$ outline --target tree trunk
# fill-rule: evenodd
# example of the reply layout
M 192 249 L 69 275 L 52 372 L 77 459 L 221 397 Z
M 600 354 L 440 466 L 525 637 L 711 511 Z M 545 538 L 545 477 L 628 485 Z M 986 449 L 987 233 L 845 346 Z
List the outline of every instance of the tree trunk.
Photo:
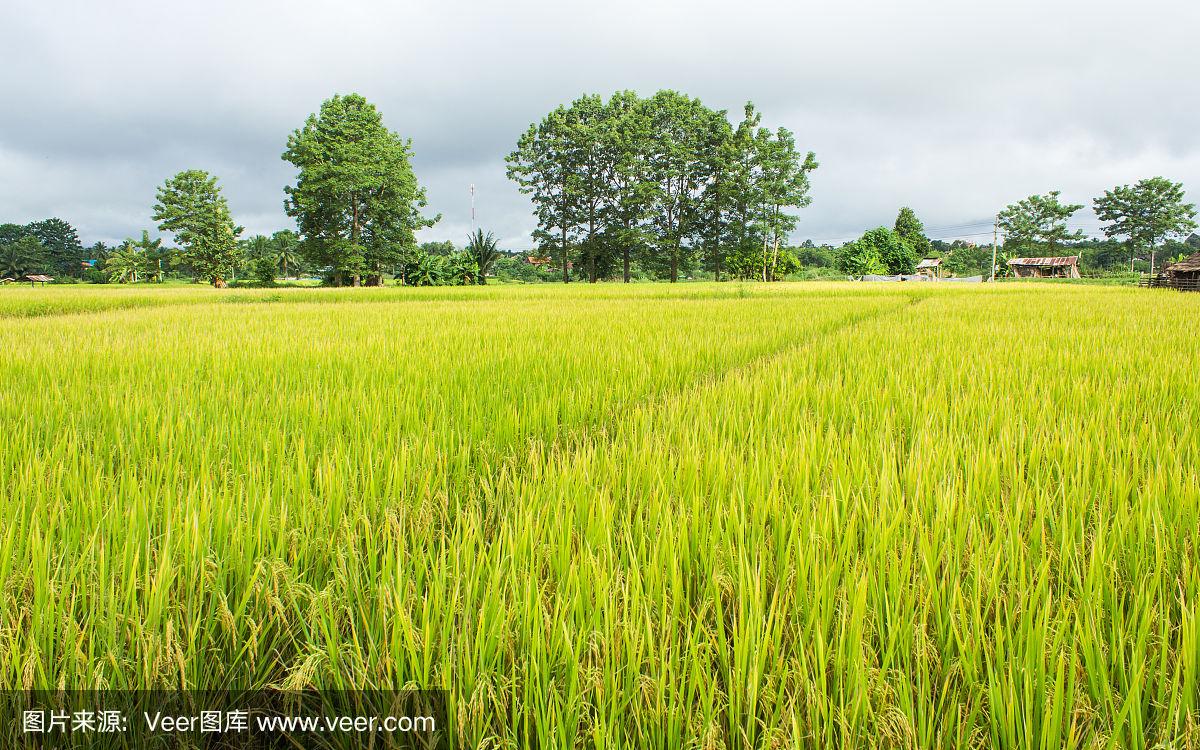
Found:
M 595 231 L 594 208 L 593 215 L 589 217 L 588 251 L 589 261 L 589 283 L 596 283 L 597 279 L 596 274 L 596 269 L 595 254 L 596 250 L 594 241 Z
M 630 283 L 631 278 L 630 267 L 630 251 L 628 238 L 630 229 L 627 221 L 625 235 L 622 239 L 623 269 L 623 283 Z
M 567 240 L 567 230 L 565 226 L 561 230 L 562 246 L 562 261 L 563 283 L 569 283 L 569 266 Z
M 679 253 L 678 244 L 672 249 L 671 258 L 671 277 L 670 279 L 672 283 L 676 283 L 678 279 Z

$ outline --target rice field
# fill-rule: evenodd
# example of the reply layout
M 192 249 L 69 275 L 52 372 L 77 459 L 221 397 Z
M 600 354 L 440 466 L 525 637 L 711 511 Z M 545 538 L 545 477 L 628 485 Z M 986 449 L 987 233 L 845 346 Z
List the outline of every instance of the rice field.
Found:
M 60 288 L 0 289 L 0 689 L 446 688 L 452 746 L 485 748 L 1200 748 L 1200 295 L 1123 288 L 1037 285 L 822 284 L 245 290 Z

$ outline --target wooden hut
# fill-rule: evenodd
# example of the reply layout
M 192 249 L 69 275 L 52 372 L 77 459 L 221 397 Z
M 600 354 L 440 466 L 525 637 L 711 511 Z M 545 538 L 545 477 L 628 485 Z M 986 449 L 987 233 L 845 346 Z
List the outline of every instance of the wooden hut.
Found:
M 923 276 L 932 279 L 938 279 L 941 274 L 940 269 L 943 262 L 942 258 L 924 258 L 916 265 L 916 275 Z
M 1176 263 L 1169 265 L 1164 269 L 1167 285 L 1173 288 L 1200 291 L 1200 251 Z
M 1008 266 L 1015 276 L 1019 278 L 1080 278 L 1078 267 L 1079 256 L 1059 256 L 1053 257 L 1012 258 L 1008 262 Z
M 23 277 L 23 280 L 30 282 L 32 287 L 39 283 L 44 284 L 52 282 L 54 279 L 50 276 L 34 274 L 30 274 Z

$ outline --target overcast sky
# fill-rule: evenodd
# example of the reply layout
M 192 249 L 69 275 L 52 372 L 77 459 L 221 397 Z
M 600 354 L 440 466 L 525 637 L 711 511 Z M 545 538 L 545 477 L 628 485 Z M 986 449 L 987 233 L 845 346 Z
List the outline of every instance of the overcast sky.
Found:
M 359 92 L 378 105 L 388 127 L 413 140 L 416 171 L 442 221 L 421 238 L 462 241 L 470 228 L 468 184 L 476 184 L 479 225 L 496 232 L 507 250 L 528 247 L 534 223 L 529 203 L 504 176 L 504 158 L 528 124 L 583 93 L 676 88 L 737 116 L 746 99 L 756 102 L 767 125 L 793 129 L 800 147 L 815 151 L 822 165 L 813 176 L 813 205 L 804 211 L 795 239 L 840 240 L 893 220 L 900 205 L 912 205 L 936 238 L 990 232 L 989 219 L 1008 202 L 1056 188 L 1074 202 L 1087 204 L 1105 188 L 1159 174 L 1184 182 L 1194 203 L 1200 196 L 1200 4 L 1193 0 L 1081 1 L 1029 0 L 827 0 L 768 3 L 695 0 L 356 2 L 179 2 L 3 0 L 0 20 L 0 220 L 22 223 L 55 215 L 76 224 L 85 242 L 117 240 L 149 227 L 155 187 L 179 169 L 201 168 L 220 176 L 236 218 L 250 234 L 293 226 L 282 210 L 283 191 L 295 173 L 280 157 L 288 134 L 333 93 Z M 1084 210 L 1074 223 L 1094 233 L 1095 219 Z

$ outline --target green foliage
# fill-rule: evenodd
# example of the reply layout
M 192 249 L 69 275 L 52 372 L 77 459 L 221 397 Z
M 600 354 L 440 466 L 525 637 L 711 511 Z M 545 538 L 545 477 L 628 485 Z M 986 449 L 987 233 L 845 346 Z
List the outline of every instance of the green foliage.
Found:
M 452 241 L 446 240 L 444 241 L 432 241 L 421 243 L 418 249 L 422 252 L 427 254 L 443 256 L 449 256 L 457 252 L 457 248 Z
M 336 95 L 323 103 L 318 114 L 310 115 L 303 127 L 291 134 L 283 158 L 298 169 L 296 184 L 285 188 L 287 213 L 296 219 L 304 239 L 305 258 L 315 266 L 331 269 L 334 284 L 360 284 L 364 275 L 371 284 L 381 284 L 384 272 L 401 262 L 406 252 L 415 246 L 415 231 L 433 225 L 440 217 L 426 218 L 420 214 L 427 201 L 411 167 L 411 144 L 385 127 L 375 106 L 358 94 Z
M 917 217 L 912 208 L 902 207 L 899 212 L 894 226 L 894 230 L 901 240 L 910 246 L 918 259 L 928 257 L 931 251 L 931 242 L 925 235 L 925 229 L 923 224 Z
M 485 235 L 482 229 L 477 229 L 475 233 L 469 236 L 467 245 L 464 253 L 471 258 L 475 264 L 476 276 L 479 284 L 486 284 L 486 277 L 491 272 L 494 265 L 499 257 L 498 242 L 493 233 L 489 232 Z
M 991 277 L 992 249 L 990 245 L 977 245 L 961 241 L 955 241 L 948 249 L 944 257 L 943 267 L 954 276 L 966 277 L 979 275 L 987 278 Z M 1006 265 L 1000 264 L 1002 269 L 1006 270 Z
M 719 276 L 730 261 L 735 275 L 749 274 L 748 259 L 757 253 L 761 265 L 752 275 L 769 281 L 780 276 L 781 248 L 798 221 L 793 211 L 809 204 L 809 174 L 818 166 L 814 154 L 798 152 L 792 133 L 782 128 L 772 132 L 760 126 L 761 118 L 748 103 L 744 121 L 733 130 L 724 111 L 713 111 L 694 98 L 674 91 L 662 91 L 645 100 L 630 92 L 617 92 L 608 101 L 591 94 L 553 111 L 523 135 L 508 160 L 510 177 L 532 198 L 539 225 L 535 237 L 545 253 L 558 259 L 564 281 L 569 280 L 568 261 L 576 260 L 591 281 L 616 275 L 630 281 L 635 264 L 672 281 L 703 266 Z
M 888 270 L 881 257 L 878 248 L 872 243 L 860 240 L 844 244 L 838 254 L 838 269 L 853 277 L 859 277 L 865 275 L 881 275 L 886 274 Z
M 83 249 L 77 233 L 72 225 L 58 218 L 51 218 L 29 224 L 24 229 L 25 233 L 36 237 L 45 249 L 48 270 L 58 277 L 78 277 L 82 272 Z
M 257 283 L 263 286 L 273 286 L 275 282 L 276 274 L 278 270 L 278 259 L 272 254 L 265 254 L 254 258 L 251 262 L 251 271 Z
M 464 748 L 1002 748 L 1006 750 L 1195 747 L 1200 677 L 1200 441 L 1196 440 L 1200 343 L 1189 325 L 1197 301 L 1184 295 L 1105 287 L 919 284 L 793 286 L 737 285 L 244 290 L 146 287 L 0 290 L 0 342 L 5 428 L 0 434 L 0 634 L 0 666 L 13 689 L 369 689 L 387 685 L 445 689 L 445 745 Z M 57 314 L 121 309 L 122 315 Z
M 1085 236 L 1081 230 L 1070 231 L 1067 226 L 1068 219 L 1079 210 L 1083 208 L 1083 204 L 1062 204 L 1059 199 L 1060 191 L 1052 191 L 1044 195 L 1034 195 L 1010 205 L 997 215 L 997 226 L 1003 235 L 1006 253 L 1010 256 L 1057 256 L 1062 250 L 1065 243 L 1082 240 Z
M 835 268 L 837 264 L 837 249 L 828 245 L 817 246 L 811 240 L 807 240 L 798 247 L 793 249 L 798 261 L 802 266 L 812 268 Z
M 919 259 L 915 250 L 894 231 L 885 227 L 879 227 L 868 231 L 859 239 L 843 246 L 838 255 L 838 268 L 848 275 L 857 276 L 878 274 L 883 275 L 912 274 L 915 270 L 916 263 Z
M 172 232 L 182 248 L 182 259 L 191 266 L 198 276 L 218 287 L 225 286 L 227 276 L 231 274 L 240 254 L 236 239 L 243 229 L 234 224 L 227 202 L 220 190 L 216 178 L 201 170 L 186 170 L 167 180 L 157 191 L 158 201 L 154 207 L 153 219 L 159 222 L 159 230 Z
M 1108 238 L 1125 237 L 1133 249 L 1129 257 L 1134 258 L 1138 249 L 1150 249 L 1152 273 L 1154 253 L 1159 243 L 1166 239 L 1184 236 L 1197 228 L 1195 204 L 1185 203 L 1183 186 L 1159 176 L 1141 180 L 1133 186 L 1126 185 L 1113 188 L 1094 201 L 1094 210 L 1101 221 L 1107 223 L 1103 230 Z
M 131 239 L 127 239 L 110 253 L 104 263 L 104 270 L 109 281 L 115 283 L 136 283 L 146 271 L 146 260 L 144 251 Z
M 279 265 L 280 272 L 285 279 L 300 273 L 302 269 L 300 250 L 301 244 L 299 236 L 291 230 L 280 230 L 271 235 L 271 239 L 274 254 Z
M 44 274 L 50 269 L 51 261 L 44 245 L 35 235 L 23 233 L 0 245 L 0 278 L 18 279 L 26 274 Z

